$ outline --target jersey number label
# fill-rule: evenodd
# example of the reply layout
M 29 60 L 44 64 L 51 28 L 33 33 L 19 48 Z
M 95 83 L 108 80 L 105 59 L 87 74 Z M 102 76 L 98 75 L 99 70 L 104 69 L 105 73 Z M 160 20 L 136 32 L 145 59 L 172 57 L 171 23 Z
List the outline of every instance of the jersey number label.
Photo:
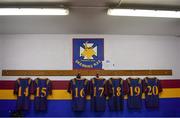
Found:
M 24 92 L 23 93 L 22 95 L 22 87 L 19 87 L 18 90 L 18 95 L 19 97 L 23 95 L 27 97 L 29 94 L 29 87 L 26 87 Z
M 158 95 L 158 87 L 156 86 L 147 86 L 148 92 L 147 94 L 151 96 L 152 95 Z
M 120 96 L 121 95 L 121 88 L 119 87 L 116 88 L 116 90 L 115 89 L 114 87 L 112 87 L 112 91 L 113 91 L 113 96 Z M 116 92 L 115 91 L 116 91 Z
M 81 98 L 85 97 L 84 96 L 84 88 L 83 88 L 81 89 L 80 89 L 79 93 Z M 75 88 L 75 97 L 78 98 L 78 88 Z
M 103 95 L 104 91 L 104 87 L 99 87 L 98 90 L 100 93 L 100 97 Z M 97 87 L 94 87 L 94 97 L 96 97 L 97 93 Z
M 46 95 L 46 88 L 44 87 L 43 86 L 40 90 L 40 87 L 37 87 L 36 90 L 36 97 L 45 97 Z
M 134 87 L 130 87 L 130 96 L 136 96 L 140 95 L 141 90 L 140 87 L 136 86 Z

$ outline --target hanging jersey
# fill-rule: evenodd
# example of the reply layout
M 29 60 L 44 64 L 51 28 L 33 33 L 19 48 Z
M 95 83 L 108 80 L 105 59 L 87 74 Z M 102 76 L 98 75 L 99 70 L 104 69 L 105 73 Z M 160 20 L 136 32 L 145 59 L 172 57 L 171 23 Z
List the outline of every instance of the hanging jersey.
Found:
M 140 109 L 142 106 L 142 92 L 143 88 L 142 81 L 140 78 L 133 78 L 135 79 L 131 78 L 128 78 L 127 81 L 127 89 L 128 101 L 127 99 L 128 104 L 128 108 L 131 109 Z
M 44 79 L 38 78 L 34 80 L 34 96 L 35 94 L 34 102 L 34 107 L 36 111 L 46 111 L 47 109 L 47 101 L 48 103 L 47 99 L 47 96 L 50 94 L 52 94 L 52 88 L 51 81 L 47 78 Z
M 108 95 L 109 99 L 108 100 L 108 104 L 110 111 L 118 111 L 123 110 L 123 106 L 124 102 L 123 103 L 124 99 L 124 87 L 123 80 L 120 78 L 110 78 L 107 83 L 109 84 L 107 84 L 108 88 Z
M 14 94 L 18 95 L 17 96 L 17 103 L 16 101 L 17 110 L 29 110 L 30 102 L 30 93 L 32 93 L 32 80 L 29 78 L 20 78 L 18 79 L 17 79 L 15 83 Z
M 106 107 L 106 99 L 107 93 L 106 80 L 102 78 L 94 78 L 92 79 L 91 79 L 90 83 L 90 87 L 91 103 L 91 107 L 92 111 L 105 111 Z
M 75 79 L 70 80 L 68 88 L 68 92 L 72 94 L 72 110 L 75 111 L 84 111 L 86 108 L 86 97 L 88 94 L 88 89 L 89 91 L 88 87 L 89 83 L 88 85 L 88 80 L 86 79 L 79 79 L 75 78 Z
M 155 78 L 150 78 L 146 77 L 144 80 L 144 84 L 145 88 L 144 86 L 145 96 L 145 104 L 147 108 L 157 108 L 159 105 L 159 93 L 163 91 L 162 90 L 160 82 L 157 78 L 153 77 Z

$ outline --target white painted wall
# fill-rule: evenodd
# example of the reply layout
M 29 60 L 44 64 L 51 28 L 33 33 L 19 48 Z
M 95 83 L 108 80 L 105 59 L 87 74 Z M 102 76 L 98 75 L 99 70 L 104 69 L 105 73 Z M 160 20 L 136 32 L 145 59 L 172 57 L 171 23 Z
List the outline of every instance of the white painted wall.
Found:
M 16 35 L 0 35 L 0 45 L 2 49 L 3 47 L 3 52 L 0 52 L 0 55 L 2 58 L 0 62 L 2 64 L 1 68 L 6 69 L 54 69 L 52 70 L 59 69 L 72 69 L 72 38 L 81 38 L 85 37 L 89 38 L 96 37 L 100 38 L 104 38 L 105 50 L 105 60 L 109 60 L 115 65 L 115 69 L 173 69 L 173 76 L 165 77 L 159 77 L 165 79 L 169 78 L 180 79 L 180 66 L 179 62 L 180 58 L 180 38 L 171 36 L 143 36 L 133 35 L 129 36 L 125 35 L 73 35 L 41 34 L 36 34 L 32 35 L 28 34 L 18 34 Z M 68 77 L 50 77 L 53 78 L 70 78 Z M 3 78 L 10 78 L 8 77 L 0 77 Z
M 3 70 L 2 69 L 2 51 L 3 53 L 2 48 L 3 50 L 2 45 L 2 41 L 4 41 L 0 39 L 0 70 Z M 0 72 L 1 75 L 1 71 Z

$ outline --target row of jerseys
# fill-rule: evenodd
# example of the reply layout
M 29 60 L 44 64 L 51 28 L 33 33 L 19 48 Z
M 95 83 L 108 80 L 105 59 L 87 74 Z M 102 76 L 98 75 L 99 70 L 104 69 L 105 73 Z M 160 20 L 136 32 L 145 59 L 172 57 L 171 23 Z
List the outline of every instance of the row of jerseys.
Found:
M 87 79 L 79 78 L 75 78 L 71 80 L 70 80 L 68 88 L 67 92 L 68 91 L 71 95 L 72 93 L 72 110 L 75 111 L 84 111 L 86 108 L 86 103 L 88 94 L 90 96 L 91 108 L 92 111 L 105 111 L 106 107 L 106 101 L 108 101 L 108 104 L 110 111 L 119 111 L 123 110 L 124 102 L 124 96 L 127 95 L 127 105 L 129 109 L 141 109 L 142 105 L 142 94 L 145 93 L 145 106 L 148 108 L 158 108 L 159 104 L 159 93 L 163 91 L 162 90 L 160 82 L 156 77 L 149 78 L 147 77 L 142 80 L 143 79 L 137 78 L 128 78 L 124 80 L 120 78 L 111 78 L 107 80 L 103 78 L 96 78 L 98 77 L 94 78 L 89 81 Z
M 16 106 L 18 111 L 27 110 L 25 111 L 29 110 L 31 100 L 30 99 L 30 95 L 33 94 L 34 96 L 34 109 L 37 111 L 46 111 L 47 109 L 47 96 L 50 94 L 52 94 L 52 86 L 51 81 L 47 78 L 37 78 L 33 81 L 32 79 L 28 78 L 20 78 L 16 80 L 14 90 L 14 94 L 17 95 L 17 99 Z

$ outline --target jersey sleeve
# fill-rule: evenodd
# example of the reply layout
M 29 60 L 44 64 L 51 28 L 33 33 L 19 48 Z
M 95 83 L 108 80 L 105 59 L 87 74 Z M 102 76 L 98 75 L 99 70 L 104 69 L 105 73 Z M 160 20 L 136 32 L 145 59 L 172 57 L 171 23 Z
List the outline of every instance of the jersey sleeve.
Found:
M 36 83 L 37 79 L 36 78 L 33 82 L 33 92 L 36 93 L 37 84 Z
M 148 89 L 147 91 L 147 84 L 144 78 L 142 81 L 142 91 L 143 93 L 147 93 Z
M 30 94 L 34 94 L 34 91 L 33 80 L 29 78 L 28 82 L 29 81 Z
M 85 94 L 88 95 L 90 94 L 89 87 L 89 81 L 87 80 L 85 80 Z
M 103 85 L 104 89 L 104 96 L 108 96 L 108 84 L 106 80 L 104 80 L 104 87 Z
M 15 82 L 14 89 L 14 94 L 18 94 L 19 83 L 19 79 L 18 78 Z
M 72 80 L 70 80 L 68 86 L 67 92 L 71 94 L 72 86 Z
M 51 96 L 52 92 L 52 81 L 51 80 L 47 80 L 49 81 L 48 84 L 48 92 Z
M 162 81 L 158 80 L 158 87 L 159 93 L 163 91 L 162 84 L 161 86 L 161 82 Z
M 108 80 L 107 83 L 107 93 L 108 97 L 112 97 L 113 93 L 112 88 L 112 83 L 111 85 L 110 80 Z
M 127 79 L 123 81 L 123 85 L 124 91 L 123 90 L 124 94 L 124 95 L 128 95 L 129 93 L 129 87 L 128 80 Z
M 89 90 L 88 90 L 90 95 L 92 96 L 93 94 L 93 80 L 92 78 L 89 82 Z

